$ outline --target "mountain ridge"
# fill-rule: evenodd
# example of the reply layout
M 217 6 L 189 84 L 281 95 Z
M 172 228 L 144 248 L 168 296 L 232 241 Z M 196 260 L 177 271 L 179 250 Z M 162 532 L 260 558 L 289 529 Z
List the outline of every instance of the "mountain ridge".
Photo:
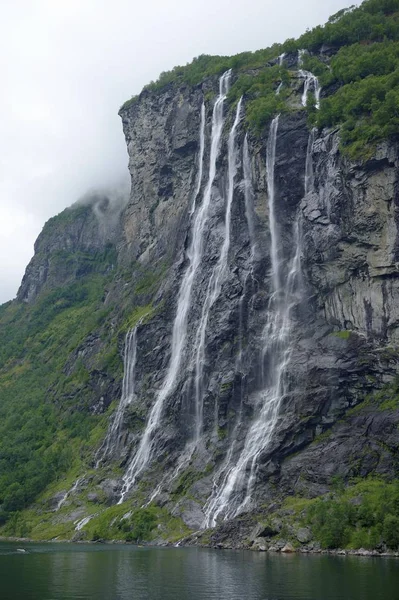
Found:
M 325 119 L 333 105 L 328 99 L 346 86 L 325 88 L 317 111 L 317 76 L 305 69 L 328 63 L 335 78 L 333 51 L 324 64 L 312 42 L 322 31 L 317 28 L 308 35 L 311 53 L 279 52 L 257 70 L 207 75 L 202 83 L 171 81 L 150 87 L 120 110 L 128 150 L 132 192 L 128 203 L 118 213 L 104 197 L 68 210 L 45 226 L 15 302 L 0 308 L 0 326 L 4 342 L 0 365 L 3 426 L 10 436 L 2 442 L 3 473 L 0 482 L 2 533 L 40 538 L 175 540 L 210 524 L 217 529 L 197 536 L 197 543 L 234 546 L 275 546 L 276 539 L 294 542 L 304 549 L 320 542 L 327 547 L 356 545 L 361 537 L 363 547 L 397 547 L 386 533 L 385 517 L 376 512 L 376 477 L 392 499 L 387 516 L 395 520 L 397 464 L 397 310 L 395 300 L 397 281 L 397 139 L 390 134 L 387 141 L 371 136 L 356 159 L 341 146 L 347 120 L 312 129 L 319 118 Z M 329 508 L 346 513 L 348 530 L 330 538 L 322 528 L 317 497 L 326 497 Z M 392 21 L 392 38 L 395 43 L 398 3 L 386 1 L 387 14 L 370 12 L 372 25 Z M 360 490 L 360 506 L 373 506 L 368 526 L 349 508 L 351 489 Z M 123 340 L 134 339 L 134 368 L 122 365 Z M 356 29 L 359 12 L 354 11 L 334 17 L 330 28 L 353 17 Z M 180 331 L 185 347 L 177 348 L 173 331 Z M 301 543 L 297 533 L 306 526 L 310 532 Z M 104 456 L 100 450 L 106 439 L 113 441 Z M 298 511 L 285 507 L 296 497 Z M 178 310 L 187 315 L 176 328 Z M 265 535 L 252 535 L 260 522 Z M 251 125 L 251 107 L 260 127 Z M 364 109 L 355 105 L 360 125 Z M 371 477 L 368 487 L 355 479 Z M 362 4 L 372 10 L 376 2 Z

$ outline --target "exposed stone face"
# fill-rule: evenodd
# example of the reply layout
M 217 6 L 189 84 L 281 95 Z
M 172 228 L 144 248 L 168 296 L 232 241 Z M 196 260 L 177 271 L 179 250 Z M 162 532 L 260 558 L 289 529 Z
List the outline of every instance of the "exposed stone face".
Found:
M 302 265 L 304 281 L 303 297 L 296 308 L 293 347 L 286 394 L 272 444 L 260 459 L 254 501 L 272 500 L 280 484 L 282 493 L 304 492 L 300 477 L 306 472 L 306 486 L 310 495 L 326 491 L 330 480 L 337 470 L 350 477 L 353 471 L 346 456 L 354 439 L 341 432 L 328 467 L 325 446 L 311 444 L 317 435 L 331 427 L 370 392 L 392 378 L 397 368 L 395 359 L 387 360 L 381 349 L 397 343 L 398 330 L 397 275 L 397 201 L 398 179 L 397 148 L 384 143 L 373 159 L 365 164 L 352 163 L 340 155 L 338 132 L 324 131 L 316 135 L 313 154 L 315 190 L 304 198 L 305 163 L 309 134 L 305 115 L 298 113 L 280 118 L 276 151 L 277 216 L 281 229 L 284 257 L 292 256 L 293 225 L 299 213 L 303 229 Z M 121 112 L 130 160 L 132 196 L 123 221 L 124 239 L 123 260 L 136 259 L 150 264 L 167 255 L 174 265 L 166 275 L 162 289 L 164 307 L 154 320 L 139 329 L 136 410 L 148 410 L 164 379 L 170 352 L 170 339 L 180 282 L 187 264 L 184 254 L 191 234 L 189 214 L 198 168 L 200 110 L 204 89 L 187 87 L 158 94 L 144 93 L 137 104 Z M 206 355 L 204 369 L 204 443 L 189 467 L 200 472 L 209 464 L 219 464 L 235 439 L 238 456 L 253 416 L 253 396 L 258 392 L 262 335 L 270 289 L 270 260 L 265 158 L 268 130 L 261 139 L 249 138 L 254 196 L 254 232 L 257 252 L 253 264 L 250 259 L 249 234 L 242 187 L 236 186 L 233 204 L 229 269 L 220 295 L 211 310 L 206 337 Z M 203 259 L 194 289 L 188 328 L 187 353 L 192 352 L 201 309 L 212 269 L 219 256 L 223 232 L 227 169 L 227 138 L 233 115 L 227 116 L 205 242 Z M 190 424 L 193 417 L 193 374 L 188 361 L 182 366 L 180 378 L 165 405 L 162 430 L 157 433 L 157 459 L 171 475 L 191 435 Z M 201 525 L 201 506 L 211 491 L 212 477 L 205 476 L 188 490 L 200 502 L 177 504 L 176 511 L 193 527 Z M 392 427 L 381 423 L 363 436 L 361 423 L 355 420 L 356 453 L 365 453 L 368 445 L 377 446 L 377 430 Z M 392 454 L 380 451 L 380 470 L 392 476 L 395 470 Z M 160 497 L 174 510 L 169 494 L 176 483 L 167 477 Z M 375 470 L 376 460 L 365 460 L 359 472 L 364 475 Z M 132 455 L 140 437 L 131 433 L 125 453 Z M 236 362 L 240 348 L 240 326 L 245 340 L 239 369 Z M 207 105 L 206 138 L 209 142 L 211 106 Z M 240 157 L 245 132 L 242 126 L 238 134 Z M 236 183 L 244 177 L 240 158 Z M 210 153 L 205 151 L 204 185 Z M 392 452 L 399 442 L 392 431 Z M 301 450 L 293 460 L 288 456 Z
M 310 282 L 323 300 L 326 320 L 343 328 L 357 331 L 368 338 L 383 343 L 397 343 L 399 306 L 395 300 L 398 290 L 399 265 L 397 261 L 398 230 L 397 223 L 399 172 L 398 148 L 387 144 L 381 144 L 374 159 L 365 164 L 351 164 L 341 158 L 338 148 L 338 135 L 333 133 L 317 140 L 315 147 L 315 165 L 317 176 L 315 192 L 304 205 L 304 213 L 308 222 L 306 239 L 307 271 Z
M 120 215 L 123 207 L 124 199 L 120 198 L 115 202 L 111 202 L 108 197 L 101 194 L 94 194 L 65 210 L 59 215 L 50 219 L 45 225 L 34 246 L 35 253 L 27 268 L 17 295 L 17 300 L 32 303 L 44 288 L 51 289 L 65 285 L 78 279 L 87 273 L 90 267 L 82 258 L 79 253 L 94 257 L 115 245 L 116 240 L 120 238 Z
M 175 258 L 176 252 L 180 250 L 183 242 L 181 234 L 186 232 L 187 217 L 196 177 L 196 167 L 195 158 L 199 143 L 198 133 L 203 96 L 201 88 L 194 91 L 186 86 L 177 92 L 172 89 L 159 96 L 149 93 L 143 93 L 140 102 L 133 105 L 130 109 L 121 111 L 122 122 L 128 149 L 132 191 L 130 201 L 124 220 L 124 236 L 125 244 L 119 249 L 125 261 L 129 262 L 137 259 L 146 264 L 166 255 Z
M 398 369 L 399 309 L 399 241 L 398 233 L 399 187 L 398 148 L 393 144 L 382 144 L 374 158 L 361 165 L 341 156 L 337 131 L 318 131 L 313 146 L 314 189 L 305 197 L 305 170 L 309 131 L 304 110 L 280 117 L 276 148 L 276 214 L 281 236 L 281 257 L 287 264 L 293 256 L 294 224 L 300 222 L 302 234 L 302 286 L 292 310 L 291 354 L 279 416 L 270 445 L 259 455 L 252 507 L 270 505 L 288 493 L 315 496 L 328 491 L 332 477 L 348 478 L 376 473 L 390 477 L 398 475 L 398 411 L 380 412 L 371 405 L 357 412 L 347 413 L 369 394 L 394 378 Z M 249 228 L 244 196 L 242 159 L 246 125 L 243 120 L 237 131 L 238 159 L 233 202 L 228 266 L 219 295 L 210 309 L 203 372 L 203 429 L 201 442 L 187 462 L 182 461 L 193 438 L 195 413 L 193 360 L 202 308 L 223 241 L 228 171 L 228 136 L 234 118 L 233 109 L 226 116 L 211 203 L 203 243 L 203 257 L 193 285 L 187 332 L 187 341 L 176 383 L 163 408 L 161 425 L 154 435 L 154 455 L 148 471 L 141 475 L 149 500 L 156 490 L 156 501 L 197 530 L 204 519 L 203 507 L 212 491 L 215 474 L 230 450 L 232 463 L 238 460 L 253 419 L 255 401 L 262 388 L 264 332 L 272 289 L 266 160 L 268 128 L 259 139 L 248 133 L 253 189 L 252 224 Z M 18 296 L 20 300 L 32 302 L 44 285 L 56 285 L 77 276 L 71 272 L 59 274 L 51 265 L 58 251 L 100 252 L 110 243 L 117 247 L 119 263 L 135 269 L 138 263 L 150 270 L 165 266 L 157 294 L 149 299 L 158 309 L 138 326 L 135 393 L 125 415 L 122 449 L 113 456 L 124 468 L 135 453 L 148 415 L 164 383 L 171 352 L 171 337 L 179 290 L 188 262 L 186 254 L 192 234 L 190 212 L 198 175 L 199 132 L 202 101 L 217 93 L 217 80 L 212 78 L 197 87 L 168 88 L 162 93 L 144 92 L 136 103 L 120 112 L 128 149 L 132 188 L 129 202 L 113 230 L 101 235 L 93 213 L 76 217 L 62 229 L 47 227 L 40 236 Z M 100 413 L 119 390 L 118 382 L 93 368 L 92 357 L 103 347 L 94 335 L 72 357 L 65 370 L 72 369 L 79 357 L 91 373 L 90 383 L 95 399 L 91 411 Z M 255 522 L 247 515 L 233 522 L 225 522 L 211 540 L 219 547 L 250 537 Z M 208 174 L 212 103 L 206 99 L 204 174 L 197 202 L 201 201 Z M 121 481 L 107 479 L 101 485 L 109 504 L 119 501 Z M 311 534 L 299 529 L 297 539 L 305 544 Z M 260 546 L 266 528 L 254 535 Z M 119 294 L 117 282 L 113 294 Z
M 303 543 L 307 543 L 311 541 L 312 537 L 312 533 L 309 528 L 299 528 L 296 535 L 299 542 Z

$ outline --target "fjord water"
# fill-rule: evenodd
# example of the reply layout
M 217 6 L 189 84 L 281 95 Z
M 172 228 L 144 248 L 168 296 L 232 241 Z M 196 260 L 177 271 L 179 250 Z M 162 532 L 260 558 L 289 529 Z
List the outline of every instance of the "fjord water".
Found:
M 26 553 L 17 552 L 18 544 L 0 543 L 1 600 L 243 600 L 344 600 L 392 600 L 398 597 L 399 583 L 399 571 L 396 559 L 326 556 L 274 555 L 240 551 L 220 551 L 196 548 L 142 548 L 120 545 L 26 544 Z

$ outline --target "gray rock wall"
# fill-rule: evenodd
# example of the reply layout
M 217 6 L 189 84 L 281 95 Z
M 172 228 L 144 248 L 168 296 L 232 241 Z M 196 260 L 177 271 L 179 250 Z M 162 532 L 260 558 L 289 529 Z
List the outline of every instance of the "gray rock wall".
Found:
M 397 342 L 397 238 L 396 211 L 398 183 L 397 148 L 385 144 L 367 164 L 355 164 L 340 155 L 338 132 L 323 131 L 316 135 L 313 154 L 315 178 L 315 190 L 304 199 L 305 162 L 309 132 L 303 112 L 280 118 L 276 155 L 277 214 L 282 233 L 284 261 L 293 255 L 293 225 L 299 213 L 303 228 L 302 264 L 304 287 L 294 315 L 293 350 L 282 408 L 272 444 L 260 459 L 255 496 L 258 503 L 282 490 L 293 492 L 287 481 L 286 458 L 297 451 L 303 470 L 311 460 L 313 472 L 324 469 L 322 456 L 306 455 L 306 450 L 320 433 L 329 429 L 366 395 L 396 375 L 396 361 L 384 359 L 382 349 Z M 191 89 L 187 87 L 158 94 L 144 93 L 136 104 L 121 113 L 128 147 L 132 182 L 131 201 L 125 214 L 123 259 L 136 258 L 149 264 L 168 254 L 173 260 L 163 285 L 164 307 L 155 320 L 139 329 L 136 411 L 148 411 L 165 377 L 170 351 L 170 337 L 180 282 L 187 264 L 184 254 L 191 235 L 189 213 L 196 180 L 199 145 L 200 108 L 206 87 Z M 198 482 L 183 491 L 198 501 L 191 509 L 180 499 L 175 510 L 192 526 L 201 520 L 201 506 L 211 492 L 212 476 L 201 476 L 201 471 L 217 469 L 234 443 L 234 454 L 238 457 L 253 417 L 254 396 L 259 392 L 263 330 L 270 291 L 270 236 L 268 218 L 265 157 L 268 131 L 259 139 L 249 137 L 254 194 L 255 259 L 251 263 L 249 231 L 246 216 L 240 162 L 233 204 L 229 270 L 220 295 L 211 310 L 206 337 L 206 355 L 204 369 L 204 443 L 195 451 L 188 468 L 196 471 Z M 233 115 L 229 114 L 226 122 L 205 243 L 204 256 L 194 289 L 189 319 L 187 352 L 178 383 L 165 405 L 162 429 L 157 434 L 157 458 L 146 479 L 152 490 L 154 473 L 161 464 L 169 473 L 159 497 L 173 506 L 176 466 L 192 436 L 193 404 L 193 372 L 190 360 L 207 284 L 222 244 L 227 170 L 227 138 Z M 133 455 L 141 434 L 128 435 L 124 459 Z M 209 149 L 211 105 L 208 101 L 206 135 Z M 244 121 L 238 134 L 241 157 L 245 130 Z M 209 154 L 207 150 L 204 171 L 205 182 Z M 341 437 L 342 452 L 347 441 Z M 310 476 L 309 489 L 316 484 Z
M 399 444 L 396 412 L 383 416 L 372 406 L 356 416 L 348 413 L 397 374 L 399 252 L 398 247 L 398 147 L 383 143 L 372 159 L 363 164 L 351 162 L 340 153 L 338 131 L 318 131 L 313 147 L 314 188 L 305 196 L 305 170 L 309 131 L 304 110 L 280 116 L 276 148 L 276 213 L 281 241 L 281 257 L 285 278 L 294 252 L 294 223 L 300 223 L 302 280 L 292 311 L 289 365 L 284 374 L 284 392 L 271 443 L 259 454 L 252 508 L 257 508 L 293 492 L 315 496 L 327 490 L 333 476 L 349 477 L 377 473 L 393 477 L 397 473 L 396 456 Z M 237 131 L 237 170 L 233 200 L 228 267 L 218 296 L 211 307 L 205 338 L 205 355 L 201 385 L 203 410 L 201 441 L 193 447 L 195 428 L 195 369 L 196 337 L 207 292 L 223 244 L 228 172 L 228 137 L 236 109 L 226 107 L 226 115 L 209 216 L 203 240 L 203 257 L 195 279 L 188 318 L 187 340 L 175 385 L 163 406 L 161 424 L 154 433 L 154 454 L 139 482 L 141 493 L 160 502 L 194 528 L 201 526 L 204 506 L 211 493 L 219 469 L 228 458 L 232 465 L 238 462 L 253 420 L 257 418 L 256 404 L 265 384 L 264 373 L 271 368 L 262 354 L 265 343 L 264 332 L 272 290 L 266 159 L 268 127 L 259 138 L 248 132 L 253 194 L 250 225 L 245 202 L 242 158 L 246 126 L 244 117 Z M 205 98 L 206 109 L 204 174 L 197 202 L 201 202 L 208 175 L 212 109 L 219 82 L 213 77 L 197 87 L 170 87 L 160 93 L 145 91 L 136 102 L 120 111 L 128 149 L 132 189 L 129 202 L 107 228 L 90 208 L 47 225 L 39 238 L 19 292 L 19 300 L 33 302 L 41 290 L 65 284 L 78 278 L 76 267 L 60 268 L 59 252 L 101 253 L 109 246 L 117 248 L 118 263 L 129 270 L 158 273 L 157 292 L 145 294 L 145 302 L 153 305 L 153 313 L 138 326 L 135 394 L 124 415 L 122 442 L 112 459 L 125 469 L 137 450 L 149 413 L 165 381 L 171 350 L 171 337 L 180 286 L 188 265 L 187 252 L 192 235 L 191 207 L 198 176 L 200 110 Z M 92 412 L 101 412 L 118 389 L 118 381 L 108 381 L 106 385 L 113 393 L 102 394 L 107 374 L 95 372 L 90 381 L 97 399 Z M 124 281 L 120 273 L 109 291 L 113 299 L 124 298 Z M 90 368 L 90 343 L 85 344 L 82 355 Z M 115 483 L 114 498 L 117 502 L 121 481 Z M 295 78 L 295 94 L 302 93 Z M 116 312 L 112 323 L 120 325 Z

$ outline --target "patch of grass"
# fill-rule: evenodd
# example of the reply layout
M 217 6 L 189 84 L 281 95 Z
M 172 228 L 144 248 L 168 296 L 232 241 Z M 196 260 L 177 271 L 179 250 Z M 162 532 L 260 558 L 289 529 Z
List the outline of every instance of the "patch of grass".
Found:
M 218 427 L 218 429 L 217 431 L 219 440 L 223 440 L 226 439 L 227 435 L 227 428 L 225 427 Z
M 132 313 L 125 320 L 121 329 L 121 332 L 126 332 L 136 326 L 140 321 L 144 322 L 149 321 L 154 312 L 154 308 L 151 304 L 143 306 L 138 306 L 134 308 Z
M 318 444 L 322 443 L 330 438 L 332 433 L 332 429 L 330 428 L 329 428 L 318 435 L 314 437 L 313 443 Z
M 185 496 L 191 486 L 203 476 L 203 473 L 197 471 L 191 467 L 188 467 L 180 476 L 172 491 L 172 497 L 176 499 L 177 498 Z
M 350 339 L 351 336 L 353 332 L 352 332 L 348 330 L 342 330 L 338 331 L 335 331 L 330 334 L 341 339 L 347 340 Z
M 124 540 L 138 543 L 151 541 L 157 538 L 161 538 L 173 542 L 189 534 L 189 530 L 180 519 L 171 516 L 166 509 L 153 505 L 146 507 L 138 508 L 132 507 L 131 501 L 105 509 L 101 514 L 93 518 L 83 529 L 87 534 L 89 539 L 96 540 L 100 539 L 109 540 Z

